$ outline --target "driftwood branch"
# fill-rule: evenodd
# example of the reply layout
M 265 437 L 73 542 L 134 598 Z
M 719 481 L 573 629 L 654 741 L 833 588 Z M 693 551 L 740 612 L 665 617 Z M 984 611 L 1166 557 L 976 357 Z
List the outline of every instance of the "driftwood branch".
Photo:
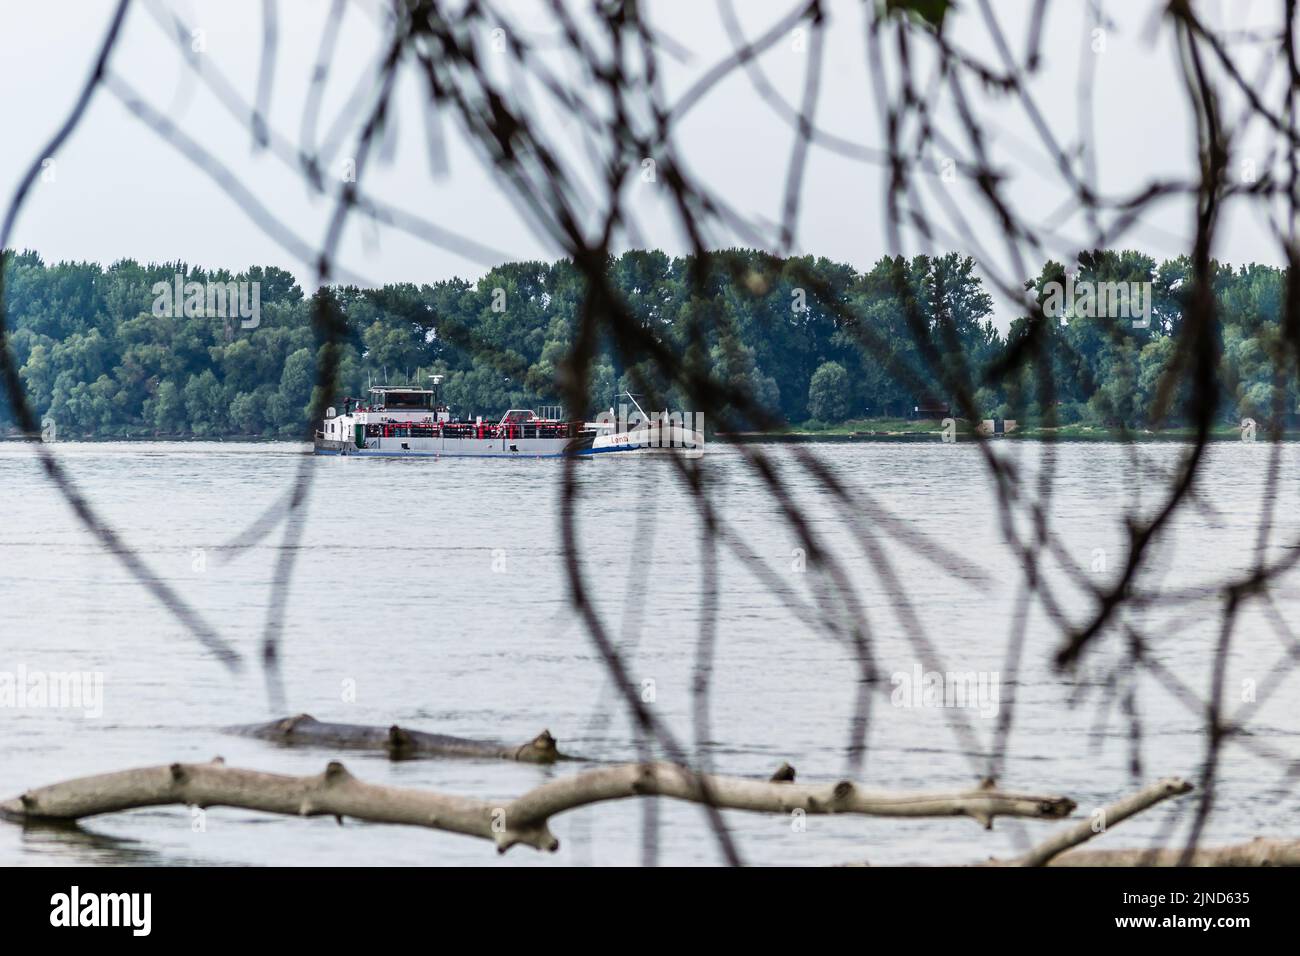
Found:
M 698 774 L 671 763 L 621 765 L 587 772 L 544 784 L 516 799 L 511 806 L 516 820 L 541 820 L 565 810 L 597 802 L 646 795 L 660 796 L 701 803 L 710 798 L 718 807 L 759 812 L 823 814 L 845 813 L 891 817 L 924 817 L 969 816 L 988 828 L 996 816 L 1055 819 L 1070 815 L 1076 804 L 1066 797 L 1009 793 L 986 787 L 954 792 L 892 792 L 867 790 L 850 781 L 827 784 L 806 784 Z
M 1300 840 L 1265 839 L 1261 837 L 1245 843 L 1213 847 L 1202 847 L 1194 850 L 1187 864 L 1196 867 L 1229 867 L 1300 866 Z M 1052 859 L 1048 865 L 1055 867 L 1067 866 L 1102 867 L 1171 867 L 1183 865 L 1184 850 L 1180 848 L 1151 849 L 1072 850 Z
M 1025 866 L 1044 866 L 1063 853 L 1105 832 L 1112 826 L 1165 800 L 1188 793 L 1193 789 L 1192 784 L 1180 778 L 1164 778 L 1100 810 L 1100 820 L 1090 819 L 1060 830 L 1021 856 L 1008 861 L 990 861 L 990 865 Z
M 384 727 L 322 722 L 305 713 L 266 723 L 224 728 L 226 733 L 261 739 L 288 746 L 311 746 L 386 752 L 391 759 L 408 759 L 430 756 L 474 757 L 497 758 L 544 764 L 572 758 L 559 752 L 554 738 L 546 730 L 531 740 L 519 745 L 469 739 L 419 731 L 398 726 Z
M 136 769 L 76 779 L 32 790 L 0 805 L 0 817 L 19 822 L 69 821 L 141 807 L 170 805 L 223 806 L 301 816 L 329 815 L 377 822 L 414 825 L 492 838 L 491 804 L 481 800 L 364 783 L 351 775 L 340 762 L 330 762 L 321 775 L 298 777 L 227 767 L 218 759 L 208 764 L 176 764 Z
M 818 786 L 699 774 L 672 764 L 621 765 L 589 771 L 542 785 L 513 800 L 497 802 L 412 789 L 367 784 L 353 777 L 340 763 L 332 762 L 320 776 L 296 777 L 227 767 L 218 760 L 208 764 L 173 764 L 82 778 L 32 790 L 0 804 L 0 817 L 15 822 L 68 821 L 140 807 L 165 805 L 224 806 L 291 815 L 349 817 L 372 822 L 420 826 L 493 840 L 500 852 L 518 844 L 554 851 L 559 843 L 547 826 L 551 816 L 597 802 L 649 795 L 699 802 L 710 800 L 719 807 L 760 812 L 925 817 L 966 815 L 988 825 L 995 816 L 1054 818 L 1067 816 L 1076 805 L 1066 797 L 1006 793 L 990 787 L 947 793 L 891 793 L 866 790 L 848 781 Z

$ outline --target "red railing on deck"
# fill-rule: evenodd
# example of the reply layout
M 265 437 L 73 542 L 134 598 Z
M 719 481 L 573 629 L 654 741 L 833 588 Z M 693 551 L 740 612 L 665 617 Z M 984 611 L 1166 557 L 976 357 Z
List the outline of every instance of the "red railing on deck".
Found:
M 574 438 L 582 427 L 580 422 L 533 422 L 497 424 L 493 423 L 441 422 L 387 422 L 366 424 L 366 437 L 397 438 L 440 438 L 509 440 L 543 438 Z

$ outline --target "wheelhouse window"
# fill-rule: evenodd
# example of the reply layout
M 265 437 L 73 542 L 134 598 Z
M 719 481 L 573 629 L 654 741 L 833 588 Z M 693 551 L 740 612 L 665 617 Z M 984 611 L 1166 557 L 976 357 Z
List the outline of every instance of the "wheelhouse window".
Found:
M 434 397 L 432 392 L 422 391 L 385 391 L 377 394 L 378 403 L 387 409 L 418 410 L 432 410 Z

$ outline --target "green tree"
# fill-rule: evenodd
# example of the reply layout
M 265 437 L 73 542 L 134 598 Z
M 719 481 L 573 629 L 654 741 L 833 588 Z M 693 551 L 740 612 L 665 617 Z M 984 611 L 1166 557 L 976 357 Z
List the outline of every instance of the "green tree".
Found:
M 849 377 L 843 366 L 836 362 L 824 362 L 813 375 L 808 389 L 808 409 L 814 418 L 827 422 L 839 422 L 848 418 L 849 408 L 848 392 L 849 388 Z
M 148 407 L 150 420 L 155 432 L 163 434 L 176 434 L 185 431 L 186 409 L 181 394 L 174 381 L 169 380 L 161 383 L 156 396 Z

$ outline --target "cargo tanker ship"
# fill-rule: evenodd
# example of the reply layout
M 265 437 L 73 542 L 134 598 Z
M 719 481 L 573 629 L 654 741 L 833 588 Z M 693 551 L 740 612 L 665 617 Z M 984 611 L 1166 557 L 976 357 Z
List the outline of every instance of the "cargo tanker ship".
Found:
M 646 424 L 634 430 L 620 430 L 613 421 L 590 422 L 566 420 L 559 409 L 510 409 L 495 423 L 477 416 L 473 421 L 456 419 L 441 398 L 440 376 L 435 376 L 432 388 L 404 386 L 371 386 L 369 402 L 346 398 L 341 413 L 331 407 L 315 436 L 315 454 L 366 457 L 412 457 L 547 458 L 605 453 L 625 453 L 675 447 L 689 452 L 702 449 L 703 436 L 677 425 Z

